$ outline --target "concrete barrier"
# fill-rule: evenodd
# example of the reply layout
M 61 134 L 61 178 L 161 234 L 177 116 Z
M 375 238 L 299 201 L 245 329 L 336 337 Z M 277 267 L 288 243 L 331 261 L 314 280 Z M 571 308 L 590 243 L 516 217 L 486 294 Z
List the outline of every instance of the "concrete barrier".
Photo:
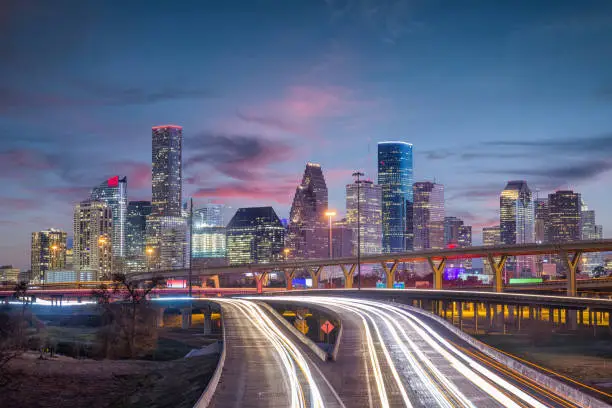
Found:
M 601 401 L 543 373 L 527 366 L 512 358 L 492 348 L 462 331 L 444 319 L 428 312 L 414 307 L 397 303 L 391 303 L 394 305 L 427 317 L 439 323 L 470 345 L 488 356 L 494 360 L 504 365 L 545 388 L 574 402 L 582 407 L 595 408 L 604 408 L 611 406 Z
M 259 305 L 262 306 L 271 314 L 278 320 L 291 332 L 305 345 L 309 348 L 323 361 L 327 361 L 327 353 L 322 349 L 316 345 L 313 341 L 308 338 L 287 321 L 284 317 L 277 312 L 277 311 L 267 304 L 262 302 L 255 302 Z
M 206 387 L 206 388 L 194 406 L 194 408 L 207 408 L 212 400 L 220 379 L 224 365 L 226 357 L 227 344 L 226 339 L 226 334 L 225 325 L 222 320 L 223 343 L 222 350 L 217 366 L 214 373 Z M 223 311 L 221 307 L 221 317 L 222 319 Z

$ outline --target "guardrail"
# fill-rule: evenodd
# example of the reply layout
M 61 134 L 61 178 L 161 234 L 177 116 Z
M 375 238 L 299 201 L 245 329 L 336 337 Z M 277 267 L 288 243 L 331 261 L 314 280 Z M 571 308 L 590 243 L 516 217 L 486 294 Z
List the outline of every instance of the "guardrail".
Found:
M 194 408 L 207 408 L 211 402 L 219 382 L 225 362 L 226 356 L 227 345 L 226 340 L 226 333 L 225 326 L 222 322 L 223 340 L 223 349 L 220 356 L 219 361 L 216 368 L 214 373 L 206 387 L 203 393 L 198 400 L 194 406 Z M 221 308 L 221 318 L 223 313 Z

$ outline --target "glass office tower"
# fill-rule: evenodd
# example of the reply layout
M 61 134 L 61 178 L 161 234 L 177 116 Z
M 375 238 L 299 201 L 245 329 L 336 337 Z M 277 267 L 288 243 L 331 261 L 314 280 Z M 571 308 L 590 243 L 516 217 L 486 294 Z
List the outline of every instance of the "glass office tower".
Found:
M 413 163 L 412 144 L 399 141 L 378 142 L 378 183 L 382 191 L 382 240 L 383 252 L 402 252 L 408 250 L 412 250 L 413 244 L 412 219 L 413 187 Z
M 112 212 L 113 226 L 112 237 L 113 257 L 124 257 L 126 254 L 126 225 L 128 201 L 127 200 L 127 177 L 113 176 L 93 189 L 91 193 L 90 199 L 96 201 L 101 201 L 107 203 Z

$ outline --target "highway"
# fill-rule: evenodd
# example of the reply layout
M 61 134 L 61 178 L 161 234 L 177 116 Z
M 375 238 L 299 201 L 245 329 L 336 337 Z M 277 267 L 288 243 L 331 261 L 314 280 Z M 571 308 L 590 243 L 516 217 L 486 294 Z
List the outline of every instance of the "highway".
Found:
M 334 407 L 345 408 L 336 393 L 313 362 L 314 355 L 305 352 L 292 335 L 263 308 L 255 302 L 236 299 L 215 299 L 221 304 L 225 331 L 225 344 L 227 355 L 220 379 L 210 407 L 289 407 L 293 408 L 312 407 Z
M 396 305 L 387 302 L 333 297 L 309 296 L 265 297 L 265 301 L 295 302 L 302 305 L 307 304 L 334 310 L 345 321 L 359 321 L 357 325 L 344 325 L 343 338 L 353 339 L 350 345 L 341 343 L 341 349 L 350 346 L 348 359 L 340 353 L 336 363 L 320 363 L 333 369 L 322 367 L 321 372 L 326 374 L 344 404 L 351 407 L 558 407 L 580 407 L 578 403 L 566 399 L 548 390 L 484 355 L 434 320 Z M 353 373 L 352 386 L 343 388 L 339 379 L 334 377 L 332 373 L 341 371 L 344 365 L 348 365 Z M 359 399 L 355 398 L 355 391 L 361 389 L 363 396 Z M 362 359 L 354 355 L 356 350 L 363 354 Z M 361 339 L 360 345 L 356 347 L 355 338 Z M 601 407 L 609 406 L 602 402 Z M 361 360 L 364 364 L 355 363 Z

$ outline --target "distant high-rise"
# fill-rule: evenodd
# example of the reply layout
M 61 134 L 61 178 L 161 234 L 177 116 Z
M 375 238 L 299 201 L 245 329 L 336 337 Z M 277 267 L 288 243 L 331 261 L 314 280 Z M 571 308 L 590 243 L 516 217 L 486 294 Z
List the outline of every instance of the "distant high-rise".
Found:
M 109 205 L 102 201 L 86 200 L 76 205 L 74 213 L 74 240 L 73 244 L 74 258 L 74 265 L 79 280 L 110 279 L 112 270 L 112 211 Z
M 590 210 L 584 205 L 581 214 L 581 232 L 583 240 L 596 240 L 603 239 L 603 230 L 602 226 L 596 224 L 595 214 L 595 210 Z M 601 252 L 593 252 L 589 253 L 582 254 L 582 264 L 581 271 L 590 275 L 591 275 L 596 267 L 603 266 L 604 262 L 603 255 Z
M 226 227 L 227 241 L 227 256 L 230 264 L 270 263 L 282 259 L 283 255 L 285 229 L 282 225 L 277 215 L 272 207 L 251 207 L 249 208 L 239 208 Z
M 226 255 L 226 231 L 223 219 L 223 211 L 224 205 L 208 203 L 203 207 L 194 211 L 192 244 L 193 258 L 224 258 Z
M 164 125 L 152 127 L 152 214 L 155 216 L 181 217 L 182 189 L 182 127 L 173 125 Z
M 124 257 L 126 254 L 126 221 L 128 209 L 127 194 L 127 177 L 113 176 L 93 189 L 90 196 L 91 200 L 102 201 L 108 204 L 111 209 L 113 218 L 113 229 L 111 238 L 114 257 Z
M 125 264 L 128 272 L 137 272 L 146 270 L 146 219 L 151 213 L 151 201 L 130 201 L 128 205 L 126 224 L 126 260 Z
M 398 141 L 378 142 L 378 183 L 382 192 L 382 241 L 383 251 L 387 253 L 412 250 L 413 244 L 412 218 L 413 212 L 412 208 L 413 198 L 413 161 L 412 144 Z
M 580 240 L 582 235 L 580 226 L 581 216 L 581 195 L 572 191 L 561 190 L 548 195 L 549 222 L 548 235 L 548 242 L 553 243 L 557 243 L 572 242 Z
M 324 214 L 328 207 L 328 192 L 321 166 L 315 163 L 307 163 L 301 183 L 297 188 L 290 212 L 290 222 L 288 227 L 287 246 L 291 249 L 290 256 L 295 258 L 310 259 L 324 258 L 329 256 L 326 219 Z
M 46 272 L 52 270 L 63 269 L 66 265 L 66 249 L 67 233 L 53 228 L 50 229 L 32 233 L 31 250 L 31 278 L 35 281 L 40 283 L 44 282 Z
M 472 226 L 464 225 L 464 221 L 457 217 L 445 217 L 444 222 L 444 243 L 446 247 L 451 248 L 457 247 L 458 248 L 464 248 L 472 246 Z M 449 266 L 463 267 L 470 270 L 472 266 L 472 259 L 457 259 L 451 262 Z
M 444 197 L 444 187 L 440 184 L 429 182 L 416 182 L 413 186 L 414 191 L 413 195 L 414 199 L 413 209 L 414 231 L 414 250 L 435 249 L 444 249 L 444 220 L 445 216 Z
M 535 220 L 535 243 L 546 243 L 548 238 L 549 218 L 548 201 L 547 197 L 542 199 L 536 199 L 534 204 Z
M 147 219 L 147 245 L 151 255 L 147 255 L 149 268 L 169 269 L 184 268 L 189 266 L 190 258 L 190 243 L 188 217 L 186 218 L 182 208 L 182 127 L 174 125 L 165 125 L 152 127 L 152 213 Z
M 444 217 L 444 242 L 445 246 L 458 246 L 459 234 L 459 229 L 464 225 L 464 221 L 457 217 Z
M 353 231 L 346 219 L 341 219 L 343 220 L 333 222 L 332 235 L 332 257 L 335 258 L 349 257 L 353 255 Z
M 501 243 L 500 225 L 489 227 L 483 227 L 482 232 L 482 236 L 483 246 L 499 246 Z M 494 274 L 493 270 L 487 259 L 483 259 L 484 269 L 484 273 L 490 275 Z
M 346 197 L 347 225 L 353 232 L 353 255 L 357 254 L 358 231 L 357 228 L 357 207 L 358 189 L 359 191 L 359 222 L 361 250 L 361 254 L 380 254 L 382 251 L 382 212 L 381 208 L 382 194 L 381 187 L 368 180 L 360 180 L 346 185 Z
M 527 185 L 527 181 L 519 180 L 517 181 L 509 181 L 500 195 L 500 233 L 501 243 L 507 245 L 531 243 L 535 242 L 535 221 L 534 204 L 531 191 Z M 534 257 L 521 256 L 514 259 L 509 259 L 506 263 L 506 271 L 509 271 L 511 275 L 524 277 L 532 275 L 535 271 L 535 261 Z

